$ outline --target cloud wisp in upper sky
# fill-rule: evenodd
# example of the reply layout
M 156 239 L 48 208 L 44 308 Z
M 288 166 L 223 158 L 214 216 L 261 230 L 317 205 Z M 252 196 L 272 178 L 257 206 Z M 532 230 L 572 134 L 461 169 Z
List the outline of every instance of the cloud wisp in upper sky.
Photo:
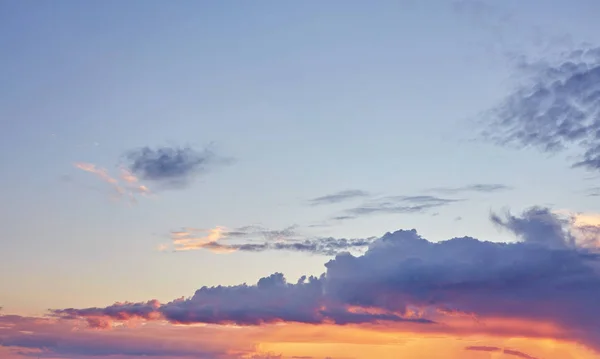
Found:
M 477 193 L 492 193 L 505 191 L 513 189 L 513 187 L 508 185 L 502 184 L 473 184 L 460 187 L 440 187 L 432 188 L 427 191 L 447 194 L 466 193 L 472 192 Z
M 333 221 L 339 221 L 353 219 L 364 216 L 379 214 L 386 214 L 401 213 L 405 214 L 416 213 L 425 213 L 432 209 L 467 200 L 466 198 L 445 198 L 431 195 L 389 196 L 377 196 L 367 191 L 354 189 L 341 191 L 318 197 L 309 200 L 310 205 L 315 206 L 348 202 L 362 199 L 365 201 L 360 205 L 351 207 L 332 217 Z M 424 190 L 424 192 L 447 194 L 450 195 L 462 193 L 493 193 L 503 191 L 511 190 L 512 186 L 494 183 L 490 184 L 481 183 L 455 187 L 437 187 Z
M 587 195 L 591 197 L 599 197 L 600 195 L 600 187 L 596 187 L 594 188 L 590 188 L 592 189 L 588 190 Z
M 188 186 L 196 176 L 205 172 L 211 167 L 216 165 L 230 162 L 230 160 L 218 157 L 216 154 L 208 149 L 199 152 L 191 147 L 144 147 L 128 151 L 124 156 L 129 171 L 134 174 L 145 180 L 154 182 L 166 188 L 180 188 Z
M 390 196 L 373 199 L 358 206 L 346 209 L 343 216 L 337 217 L 339 219 L 348 219 L 366 215 L 400 213 L 422 213 L 434 208 L 445 206 L 457 202 L 464 201 L 464 199 L 455 199 L 443 198 L 435 196 L 425 195 L 416 195 L 414 196 Z
M 549 59 L 530 61 L 523 60 L 518 70 L 528 80 L 522 84 L 501 103 L 490 111 L 485 121 L 487 128 L 483 135 L 501 145 L 515 145 L 520 148 L 527 147 L 535 147 L 545 152 L 552 153 L 567 150 L 576 151 L 577 159 L 573 161 L 572 166 L 595 171 L 600 170 L 600 48 L 588 46 L 562 54 L 557 60 Z
M 323 196 L 317 197 L 310 200 L 309 203 L 314 206 L 319 205 L 340 203 L 346 201 L 353 200 L 370 196 L 368 192 L 361 190 L 345 190 L 342 191 Z
M 468 237 L 432 242 L 420 237 L 415 230 L 402 230 L 387 234 L 371 243 L 366 253 L 356 256 L 343 252 L 325 264 L 327 270 L 319 277 L 303 277 L 296 283 L 288 283 L 280 272 L 263 278 L 253 285 L 202 287 L 191 297 L 160 304 L 157 300 L 135 303 L 119 303 L 106 307 L 77 309 L 73 308 L 54 310 L 53 315 L 63 318 L 88 320 L 90 325 L 109 327 L 111 323 L 136 318 L 144 320 L 164 320 L 174 323 L 212 323 L 246 325 L 283 322 L 316 323 L 406 323 L 419 326 L 425 332 L 443 324 L 446 332 L 464 332 L 476 317 L 478 323 L 477 330 L 492 334 L 532 335 L 532 322 L 549 329 L 558 338 L 576 340 L 598 349 L 600 313 L 595 300 L 600 294 L 600 256 L 597 249 L 579 245 L 571 239 L 566 223 L 556 214 L 547 209 L 534 208 L 525 212 L 523 216 L 502 218 L 495 214 L 491 217 L 495 222 L 515 231 L 520 240 L 513 243 L 487 242 Z M 493 324 L 499 319 L 531 323 L 526 326 L 497 326 Z M 469 318 L 467 322 L 455 323 L 457 317 Z

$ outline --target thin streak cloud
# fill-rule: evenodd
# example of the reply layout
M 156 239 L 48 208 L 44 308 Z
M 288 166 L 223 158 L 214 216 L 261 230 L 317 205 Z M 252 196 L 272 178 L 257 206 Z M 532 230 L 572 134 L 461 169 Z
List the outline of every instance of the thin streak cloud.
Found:
M 334 204 L 348 201 L 362 198 L 370 196 L 370 193 L 362 190 L 345 190 L 342 191 L 319 197 L 314 198 L 309 201 L 310 204 L 314 206 L 328 204 Z
M 113 194 L 113 198 L 118 199 L 126 199 L 132 203 L 137 203 L 136 195 L 148 195 L 152 193 L 147 186 L 140 184 L 138 178 L 125 169 L 121 169 L 119 177 L 120 178 L 112 177 L 106 169 L 98 167 L 94 164 L 90 163 L 79 162 L 74 163 L 74 167 L 83 171 L 94 174 L 98 178 L 109 185 L 111 187 Z
M 258 227 L 246 227 L 231 231 L 221 226 L 209 230 L 187 229 L 171 232 L 171 243 L 159 245 L 159 251 L 178 251 L 206 250 L 216 253 L 223 254 L 239 252 L 289 251 L 332 256 L 345 251 L 359 251 L 367 248 L 375 238 L 357 239 L 352 239 L 325 237 L 308 238 L 297 233 L 290 229 L 278 231 L 268 230 Z

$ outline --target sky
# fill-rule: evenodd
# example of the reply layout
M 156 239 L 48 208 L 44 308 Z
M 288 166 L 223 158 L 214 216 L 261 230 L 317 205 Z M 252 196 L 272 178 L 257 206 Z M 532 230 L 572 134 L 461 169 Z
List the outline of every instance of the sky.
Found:
M 0 358 L 74 359 L 307 358 L 354 359 L 387 358 L 512 359 L 600 358 L 600 311 L 594 299 L 600 296 L 600 31 L 597 0 L 294 1 L 57 1 L 0 0 L 0 199 Z

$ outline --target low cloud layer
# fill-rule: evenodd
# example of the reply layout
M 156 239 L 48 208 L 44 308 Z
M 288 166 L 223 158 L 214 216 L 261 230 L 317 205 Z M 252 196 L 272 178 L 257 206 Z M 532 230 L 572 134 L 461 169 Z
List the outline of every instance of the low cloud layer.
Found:
M 180 330 L 153 325 L 135 328 L 121 327 L 112 332 L 83 330 L 72 322 L 58 322 L 50 319 L 26 317 L 14 315 L 0 316 L 0 357 L 17 358 L 53 358 L 70 359 L 113 358 L 117 359 L 149 357 L 162 359 L 181 358 L 224 359 L 252 358 L 253 346 L 248 340 L 225 328 L 194 328 L 192 333 L 185 333 Z M 230 338 L 234 338 L 238 341 L 233 345 Z
M 533 147 L 545 152 L 554 153 L 566 150 L 575 151 L 576 157 L 571 166 L 596 171 L 600 170 L 600 47 L 584 47 L 564 54 L 556 59 L 546 58 L 542 60 L 528 62 L 524 61 L 520 64 L 519 73 L 528 80 L 522 84 L 499 105 L 491 110 L 486 121 L 487 130 L 483 135 L 499 144 L 519 147 Z
M 108 307 L 54 310 L 51 314 L 63 318 L 84 318 L 93 326 L 110 326 L 112 322 L 135 318 L 147 320 L 165 320 L 175 323 L 232 323 L 240 325 L 285 322 L 346 324 L 387 322 L 402 325 L 437 326 L 443 324 L 448 331 L 460 330 L 460 326 L 453 329 L 455 315 L 476 319 L 482 323 L 499 318 L 506 320 L 546 323 L 557 327 L 560 335 L 592 345 L 600 344 L 600 313 L 595 298 L 600 297 L 600 258 L 595 249 L 583 246 L 572 240 L 565 221 L 546 209 L 533 208 L 520 216 L 492 214 L 492 220 L 519 235 L 515 243 L 498 243 L 482 241 L 468 237 L 432 242 L 420 237 L 415 230 L 403 230 L 386 234 L 372 243 L 365 255 L 340 254 L 325 264 L 326 272 L 319 277 L 304 277 L 295 283 L 288 283 L 280 272 L 263 278 L 253 285 L 202 287 L 192 297 L 161 303 L 155 300 L 136 303 L 117 303 Z M 510 329 L 516 336 L 532 329 L 515 327 Z M 480 330 L 494 330 L 491 326 Z
M 198 151 L 190 147 L 159 147 L 155 148 L 143 147 L 126 152 L 124 156 L 129 171 L 144 180 L 151 181 L 170 188 L 179 188 L 187 186 L 191 182 L 194 177 L 207 171 L 212 167 L 216 165 L 228 162 L 228 160 L 219 157 L 209 150 Z

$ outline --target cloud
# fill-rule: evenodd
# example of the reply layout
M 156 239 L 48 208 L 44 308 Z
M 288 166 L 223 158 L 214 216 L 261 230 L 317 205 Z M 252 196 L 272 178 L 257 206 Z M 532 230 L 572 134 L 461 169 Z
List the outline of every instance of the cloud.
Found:
M 119 178 L 111 176 L 107 170 L 99 167 L 92 163 L 78 162 L 74 163 L 74 167 L 86 172 L 93 174 L 111 187 L 113 194 L 113 198 L 120 199 L 126 199 L 132 203 L 137 203 L 136 195 L 148 195 L 152 193 L 147 186 L 140 184 L 138 178 L 128 171 L 128 170 L 121 168 Z
M 40 318 L 7 315 L 0 317 L 0 325 L 6 329 L 0 329 L 0 348 L 11 348 L 18 357 L 79 359 L 88 358 L 137 358 L 142 357 L 165 358 L 180 358 L 231 359 L 243 357 L 243 353 L 252 354 L 254 345 L 242 336 L 227 328 L 195 328 L 187 333 L 172 327 L 168 328 L 158 325 L 148 325 L 133 327 L 120 326 L 111 332 L 81 330 L 76 323 L 66 321 L 62 322 Z M 230 338 L 235 338 L 236 342 L 232 343 Z
M 572 166 L 596 171 L 600 169 L 600 47 L 584 47 L 564 54 L 555 60 L 547 59 L 529 62 L 523 59 L 518 69 L 519 73 L 528 80 L 520 85 L 497 106 L 490 110 L 484 121 L 485 126 L 484 137 L 504 146 L 516 146 L 517 148 L 532 147 L 548 153 L 555 153 L 567 150 L 575 151 L 577 159 L 572 162 Z
M 445 206 L 452 203 L 463 201 L 463 199 L 450 199 L 426 195 L 417 195 L 413 196 L 391 196 L 375 199 L 358 206 L 346 210 L 345 215 L 336 217 L 338 219 L 348 219 L 366 215 L 379 214 L 402 213 L 421 213 L 434 208 Z
M 198 151 L 190 147 L 159 147 L 155 148 L 145 147 L 140 148 L 128 151 L 124 156 L 128 170 L 142 179 L 155 182 L 170 188 L 178 188 L 187 186 L 196 175 L 206 172 L 212 166 L 228 162 L 229 160 L 217 157 L 213 152 L 207 149 L 202 151 Z
M 435 192 L 447 194 L 454 194 L 468 192 L 491 193 L 496 192 L 505 191 L 513 189 L 513 187 L 508 185 L 500 184 L 473 184 L 460 187 L 440 187 L 429 189 L 430 192 Z
M 230 231 L 223 227 L 219 226 L 209 230 L 183 228 L 183 230 L 171 232 L 171 241 L 170 245 L 165 244 L 160 246 L 158 250 L 165 251 L 171 248 L 173 251 L 208 250 L 215 253 L 250 252 L 279 251 L 287 251 L 302 252 L 314 254 L 331 255 L 346 251 L 365 249 L 375 238 L 359 239 L 352 239 L 325 237 L 315 238 L 305 238 L 294 231 L 294 227 L 290 227 L 283 230 L 270 230 L 257 226 L 249 226 Z
M 323 295 L 323 280 L 315 277 L 303 277 L 295 284 L 289 284 L 281 273 L 275 273 L 268 277 L 261 278 L 254 286 L 243 285 L 224 287 L 203 287 L 195 292 L 193 297 L 186 299 L 181 298 L 162 305 L 155 300 L 144 303 L 119 303 L 103 308 L 70 309 L 54 310 L 54 314 L 64 318 L 78 318 L 112 320 L 126 320 L 132 318 L 139 318 L 148 320 L 163 318 L 173 323 L 186 324 L 199 323 L 220 324 L 255 325 L 282 322 L 293 322 L 314 324 L 331 322 L 336 324 L 365 323 L 380 321 L 403 321 L 419 323 L 430 323 L 427 319 L 407 317 L 392 312 L 372 313 L 365 311 L 352 311 L 348 308 L 336 306 L 328 307 L 327 299 Z
M 599 197 L 600 195 L 600 187 L 596 187 L 589 189 L 587 193 L 587 196 L 592 197 Z
M 481 332 L 520 336 L 530 335 L 532 330 L 545 331 L 543 335 L 576 340 L 600 349 L 600 313 L 595 298 L 600 297 L 600 255 L 592 249 L 578 246 L 561 226 L 570 225 L 548 210 L 533 208 L 520 217 L 492 215 L 493 221 L 519 234 L 519 240 L 513 243 L 493 243 L 466 237 L 437 242 L 431 242 L 419 236 L 415 230 L 402 230 L 386 234 L 372 243 L 363 255 L 339 254 L 325 264 L 326 272 L 319 277 L 303 277 L 296 283 L 288 283 L 280 272 L 263 278 L 253 285 L 202 287 L 191 297 L 178 299 L 165 303 L 154 301 L 135 303 L 119 303 L 106 307 L 76 309 L 72 308 L 54 310 L 51 314 L 63 318 L 120 321 L 136 318 L 147 320 L 165 320 L 175 323 L 200 323 L 250 325 L 284 322 L 349 324 L 354 323 L 395 323 L 397 327 L 418 325 L 424 331 L 443 327 L 444 331 L 460 333 L 469 321 Z M 531 323 L 527 325 L 499 325 L 506 321 Z
M 503 354 L 514 356 L 525 359 L 537 359 L 537 358 L 529 355 L 520 351 L 509 349 L 503 349 L 498 347 L 486 346 L 469 346 L 465 348 L 465 350 L 470 351 L 496 352 L 501 353 L 505 353 Z
M 533 243 L 540 242 L 540 244 L 554 248 L 561 249 L 585 248 L 592 249 L 600 248 L 600 215 L 592 214 L 573 213 L 568 211 L 552 211 L 548 208 L 534 207 L 527 210 L 520 216 L 515 216 L 508 212 L 501 216 L 493 212 L 490 217 L 493 223 L 504 229 L 508 230 L 528 243 Z
M 345 190 L 339 192 L 319 197 L 314 198 L 309 201 L 311 205 L 315 206 L 318 205 L 329 204 L 333 204 L 366 197 L 371 196 L 368 192 L 360 190 Z

